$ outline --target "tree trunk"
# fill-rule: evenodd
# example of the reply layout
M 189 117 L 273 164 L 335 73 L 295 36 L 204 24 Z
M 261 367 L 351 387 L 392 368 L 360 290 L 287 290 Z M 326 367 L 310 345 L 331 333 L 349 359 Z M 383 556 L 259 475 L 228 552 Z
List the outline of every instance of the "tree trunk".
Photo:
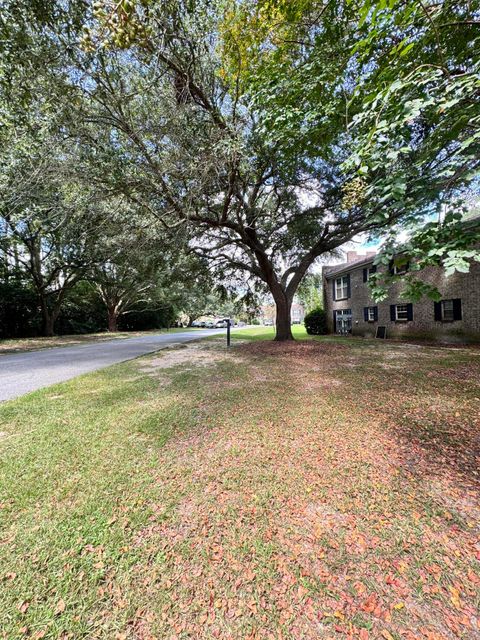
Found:
M 43 317 L 43 336 L 48 337 L 54 337 L 54 329 L 55 317 L 51 314 L 47 312 L 44 312 Z
M 50 337 L 54 336 L 54 326 L 57 315 L 52 312 L 49 307 L 47 301 L 41 293 L 39 296 L 40 300 L 40 304 L 42 315 L 42 335 L 46 337 Z
M 294 340 L 291 330 L 291 308 L 292 300 L 287 297 L 282 291 L 283 295 L 277 295 L 274 297 L 276 306 L 276 331 L 275 340 L 278 341 Z
M 108 331 L 111 332 L 118 332 L 118 315 L 115 310 L 111 309 L 108 309 Z

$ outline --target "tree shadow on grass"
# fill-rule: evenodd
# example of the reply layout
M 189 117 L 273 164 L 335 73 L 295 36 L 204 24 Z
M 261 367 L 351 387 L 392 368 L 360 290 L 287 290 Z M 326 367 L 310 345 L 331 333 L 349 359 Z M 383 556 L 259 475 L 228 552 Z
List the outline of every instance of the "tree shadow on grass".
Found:
M 410 473 L 443 476 L 465 487 L 480 492 L 480 364 L 462 354 L 445 356 L 440 353 L 437 357 L 419 354 L 401 366 L 382 371 L 362 371 L 364 395 L 361 402 L 370 409 L 375 408 L 385 416 L 385 421 L 393 438 L 400 442 L 403 465 Z
M 469 489 L 475 489 L 480 495 L 480 432 L 478 424 L 466 424 L 458 420 L 432 420 L 427 424 L 411 417 L 401 425 L 399 429 L 395 428 L 395 434 L 401 442 L 405 468 L 413 474 L 430 472 L 436 475 L 443 475 Z

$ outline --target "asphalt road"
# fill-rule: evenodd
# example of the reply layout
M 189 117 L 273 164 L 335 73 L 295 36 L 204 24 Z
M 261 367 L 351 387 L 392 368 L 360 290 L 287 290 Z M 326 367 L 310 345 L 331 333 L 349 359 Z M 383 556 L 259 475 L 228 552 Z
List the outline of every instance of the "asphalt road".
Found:
M 68 380 L 82 374 L 93 371 L 146 354 L 153 352 L 175 343 L 184 343 L 210 335 L 226 333 L 226 329 L 203 329 L 196 331 L 171 333 L 105 341 L 68 347 L 56 347 L 16 354 L 0 356 L 0 401 L 12 399 L 32 391 L 60 382 Z

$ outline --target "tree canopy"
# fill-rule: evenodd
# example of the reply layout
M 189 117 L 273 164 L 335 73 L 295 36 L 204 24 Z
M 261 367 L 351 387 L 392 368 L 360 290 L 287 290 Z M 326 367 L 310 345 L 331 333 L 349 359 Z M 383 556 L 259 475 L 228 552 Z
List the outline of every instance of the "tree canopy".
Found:
M 314 264 L 359 234 L 391 238 L 381 259 L 389 261 L 399 250 L 393 240 L 399 228 L 413 230 L 406 250 L 416 257 L 418 266 L 434 263 L 461 270 L 477 255 L 473 228 L 462 225 L 462 197 L 475 186 L 479 160 L 479 39 L 478 3 L 443 2 L 430 5 L 413 1 L 327 0 L 256 0 L 184 0 L 175 1 L 98 0 L 92 5 L 49 2 L 43 12 L 28 3 L 6 2 L 6 14 L 13 18 L 7 36 L 12 45 L 1 61 L 4 90 L 18 107 L 7 109 L 6 131 L 15 127 L 21 111 L 30 136 L 39 129 L 53 131 L 78 152 L 84 180 L 102 191 L 102 198 L 123 198 L 141 211 L 144 222 L 161 226 L 166 237 L 182 228 L 186 250 L 206 261 L 224 283 L 238 282 L 247 290 L 256 281 L 271 292 L 277 307 L 277 339 L 290 339 L 290 306 L 301 282 Z M 433 294 L 412 277 L 408 285 L 412 294 Z M 14 75 L 11 70 L 16 49 L 22 52 Z M 374 294 L 382 296 L 382 282 L 375 282 Z

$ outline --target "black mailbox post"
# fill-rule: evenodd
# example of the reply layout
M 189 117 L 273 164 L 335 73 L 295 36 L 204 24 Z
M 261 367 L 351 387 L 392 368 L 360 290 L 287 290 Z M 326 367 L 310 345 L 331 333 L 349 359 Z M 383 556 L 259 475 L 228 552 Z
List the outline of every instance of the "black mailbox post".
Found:
M 227 347 L 230 347 L 231 339 L 231 323 L 230 319 L 231 318 L 227 319 Z

